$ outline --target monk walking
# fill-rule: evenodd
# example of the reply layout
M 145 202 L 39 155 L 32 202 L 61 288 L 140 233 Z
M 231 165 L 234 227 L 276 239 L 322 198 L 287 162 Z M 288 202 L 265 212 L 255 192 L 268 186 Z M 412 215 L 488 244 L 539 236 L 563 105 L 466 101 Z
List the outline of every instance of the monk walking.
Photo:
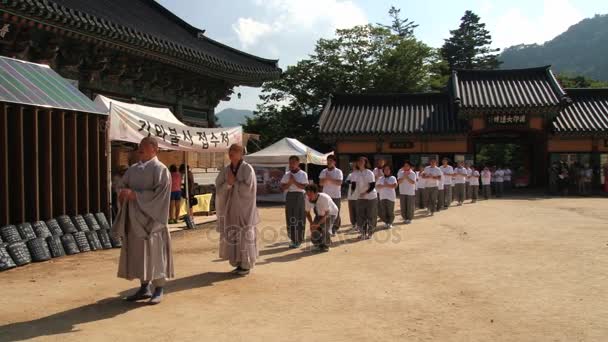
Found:
M 235 269 L 231 272 L 243 276 L 248 275 L 255 264 L 258 255 L 257 242 L 257 225 L 259 221 L 259 217 L 256 202 L 257 181 L 253 167 L 243 160 L 244 148 L 240 145 L 234 144 L 229 147 L 230 164 L 226 167 L 222 168 L 216 180 L 216 208 L 218 220 L 218 230 L 220 234 L 220 241 L 219 256 L 223 259 L 228 260 Z
M 136 301 L 150 298 L 149 304 L 160 304 L 164 293 L 163 289 L 167 278 L 172 278 L 174 274 L 170 235 L 168 229 L 168 219 L 171 191 L 171 176 L 166 166 L 157 159 L 158 144 L 154 138 L 146 137 L 140 142 L 138 152 L 140 161 L 129 168 L 123 177 L 124 187 L 118 196 L 121 204 L 116 220 L 112 228 L 114 234 L 122 239 L 122 246 L 119 263 L 118 277 L 130 280 L 139 279 L 141 284 L 140 289 L 134 294 L 126 298 L 127 301 Z M 154 287 L 154 293 L 150 287 L 151 283 Z

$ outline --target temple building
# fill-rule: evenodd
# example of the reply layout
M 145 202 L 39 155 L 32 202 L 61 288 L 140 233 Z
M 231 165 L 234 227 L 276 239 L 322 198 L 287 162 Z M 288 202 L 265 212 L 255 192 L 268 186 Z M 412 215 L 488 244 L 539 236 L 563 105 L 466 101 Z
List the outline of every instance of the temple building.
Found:
M 215 108 L 221 100 L 229 100 L 235 86 L 261 86 L 263 82 L 277 79 L 282 74 L 277 61 L 260 58 L 222 44 L 207 37 L 204 30 L 193 27 L 153 0 L 2 0 L 0 4 L 0 55 L 18 60 L 48 65 L 61 76 L 92 100 L 97 95 L 103 95 L 120 101 L 150 106 L 169 108 L 180 120 L 191 126 L 214 127 Z M 44 220 L 64 214 L 72 215 L 101 211 L 108 212 L 108 206 L 106 174 L 108 152 L 106 142 L 107 115 L 58 106 L 40 107 L 25 103 L 0 102 L 0 132 L 6 142 L 0 152 L 3 162 L 0 168 L 1 197 L 0 224 Z M 114 169 L 131 161 L 128 151 L 113 143 L 111 163 Z M 24 83 L 13 85 L 11 91 L 27 94 L 33 90 L 28 87 L 27 65 L 14 76 Z M 70 96 L 68 91 L 62 94 L 54 92 L 51 97 Z M 54 90 L 45 86 L 45 80 L 39 80 L 41 89 Z M 179 159 L 166 155 L 167 161 Z
M 341 168 L 347 171 L 349 162 L 359 155 L 365 155 L 371 160 L 383 158 L 397 168 L 406 160 L 423 164 L 432 156 L 481 164 L 484 147 L 512 145 L 518 153 L 510 159 L 523 186 L 543 186 L 547 184 L 548 168 L 556 162 L 587 164 L 595 168 L 595 185 L 605 182 L 601 167 L 608 165 L 608 89 L 563 89 L 548 66 L 535 68 L 508 70 L 457 70 L 453 72 L 445 91 L 416 94 L 332 94 L 319 120 L 320 131 L 329 143 L 334 144 Z

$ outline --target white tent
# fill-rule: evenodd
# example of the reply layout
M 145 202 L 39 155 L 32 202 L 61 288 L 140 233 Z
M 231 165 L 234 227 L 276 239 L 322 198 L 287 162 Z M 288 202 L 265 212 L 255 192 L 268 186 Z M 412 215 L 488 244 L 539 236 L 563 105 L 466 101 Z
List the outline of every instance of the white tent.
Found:
M 299 157 L 302 163 L 309 164 L 325 165 L 327 162 L 327 155 L 334 153 L 323 154 L 307 146 L 296 139 L 290 138 L 284 138 L 260 151 L 245 156 L 243 159 L 254 166 L 263 167 L 288 167 L 288 158 L 293 155 L 295 155 Z
M 145 106 L 117 101 L 103 96 L 97 95 L 95 102 L 105 107 L 110 114 L 110 124 L 109 137 L 111 141 L 121 141 L 139 143 L 145 136 L 152 136 L 156 138 L 161 149 L 197 152 L 226 152 L 232 143 L 242 143 L 242 127 L 212 128 L 204 128 L 187 126 L 177 119 L 169 109 Z

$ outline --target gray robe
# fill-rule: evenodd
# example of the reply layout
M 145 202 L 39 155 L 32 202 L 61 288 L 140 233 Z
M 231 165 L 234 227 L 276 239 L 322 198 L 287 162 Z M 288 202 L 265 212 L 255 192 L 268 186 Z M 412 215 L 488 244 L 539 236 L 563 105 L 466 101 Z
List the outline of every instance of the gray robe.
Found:
M 122 245 L 119 263 L 118 277 L 128 279 L 139 279 L 143 281 L 172 278 L 174 274 L 170 236 L 167 225 L 171 190 L 171 179 L 170 174 L 166 166 L 154 157 L 143 169 L 136 164 L 128 169 L 123 178 L 125 186 L 136 193 L 136 200 L 128 201 L 121 205 L 112 229 L 113 233 L 122 239 Z
M 220 237 L 219 257 L 229 261 L 232 266 L 240 266 L 246 269 L 250 269 L 254 267 L 258 255 L 257 242 L 257 224 L 260 222 L 256 203 L 257 181 L 253 167 L 249 164 L 243 161 L 236 174 L 236 181 L 230 189 L 227 182 L 227 175 L 231 172 L 230 165 L 221 169 L 216 179 L 216 210 L 218 219 L 217 224 Z

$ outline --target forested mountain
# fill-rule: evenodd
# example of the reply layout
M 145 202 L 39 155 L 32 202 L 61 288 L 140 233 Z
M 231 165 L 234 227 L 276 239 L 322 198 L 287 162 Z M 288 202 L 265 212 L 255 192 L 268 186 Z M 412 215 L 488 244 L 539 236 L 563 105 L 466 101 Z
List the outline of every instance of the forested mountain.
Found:
M 586 19 L 572 26 L 565 32 L 544 44 L 518 45 L 505 49 L 499 58 L 503 63 L 500 68 L 517 68 L 532 67 L 542 65 L 552 65 L 555 72 L 568 75 L 581 75 L 592 79 L 608 81 L 608 15 L 596 15 L 595 17 Z

